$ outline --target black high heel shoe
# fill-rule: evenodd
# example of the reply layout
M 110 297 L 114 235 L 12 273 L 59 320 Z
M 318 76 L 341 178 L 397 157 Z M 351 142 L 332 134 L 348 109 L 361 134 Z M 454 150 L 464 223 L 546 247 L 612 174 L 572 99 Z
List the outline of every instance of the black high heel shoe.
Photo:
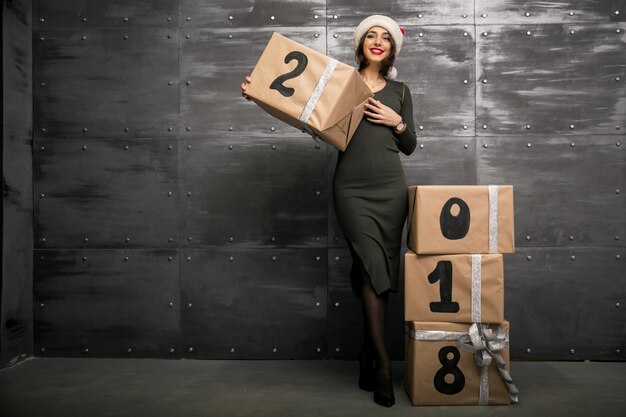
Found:
M 378 392 L 374 389 L 374 402 L 375 402 L 380 405 L 388 408 L 393 406 L 395 403 L 395 397 L 393 393 L 393 391 L 391 394 Z
M 387 407 L 392 407 L 395 403 L 395 399 L 391 375 L 391 370 L 389 370 L 389 378 L 385 381 L 387 386 L 385 390 L 381 389 L 383 384 L 375 377 L 374 384 L 374 402 L 382 406 Z

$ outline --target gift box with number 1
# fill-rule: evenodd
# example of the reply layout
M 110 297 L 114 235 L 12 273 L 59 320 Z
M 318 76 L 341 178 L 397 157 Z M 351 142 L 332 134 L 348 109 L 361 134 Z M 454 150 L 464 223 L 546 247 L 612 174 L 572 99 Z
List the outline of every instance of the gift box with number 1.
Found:
M 269 114 L 295 127 L 319 138 L 340 150 L 344 151 L 363 116 L 364 105 L 372 92 L 353 67 L 337 61 L 321 53 L 274 32 L 251 75 L 252 83 L 246 88 L 246 94 Z

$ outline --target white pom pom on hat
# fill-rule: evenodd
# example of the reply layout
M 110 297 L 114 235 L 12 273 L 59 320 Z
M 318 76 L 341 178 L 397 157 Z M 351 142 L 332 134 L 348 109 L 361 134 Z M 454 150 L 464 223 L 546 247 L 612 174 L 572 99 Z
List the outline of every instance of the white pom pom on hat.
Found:
M 371 27 L 378 26 L 387 30 L 394 41 L 395 45 L 395 54 L 397 58 L 402 46 L 404 32 L 394 20 L 386 16 L 380 15 L 371 15 L 360 22 L 354 33 L 353 46 L 354 51 L 357 51 L 361 39 Z M 395 79 L 397 75 L 397 70 L 393 65 L 387 73 L 387 78 L 391 79 Z

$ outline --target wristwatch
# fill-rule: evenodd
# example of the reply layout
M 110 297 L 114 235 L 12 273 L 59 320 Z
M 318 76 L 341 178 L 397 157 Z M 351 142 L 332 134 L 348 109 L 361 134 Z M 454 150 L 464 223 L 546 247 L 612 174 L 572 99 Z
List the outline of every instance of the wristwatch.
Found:
M 395 132 L 397 133 L 401 133 L 405 130 L 406 126 L 406 123 L 403 121 L 401 121 L 394 129 Z

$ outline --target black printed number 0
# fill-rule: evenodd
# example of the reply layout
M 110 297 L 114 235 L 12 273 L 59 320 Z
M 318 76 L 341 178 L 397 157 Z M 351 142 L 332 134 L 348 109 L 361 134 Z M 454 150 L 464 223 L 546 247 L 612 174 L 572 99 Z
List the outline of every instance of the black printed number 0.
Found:
M 438 357 L 442 366 L 435 375 L 434 380 L 434 386 L 437 391 L 443 394 L 450 395 L 456 394 L 462 391 L 465 385 L 465 378 L 461 370 L 457 366 L 460 359 L 460 352 L 455 346 L 445 346 L 439 350 Z M 454 378 L 452 382 L 446 382 L 446 376 L 450 374 Z M 452 358 L 447 357 L 452 353 Z
M 465 201 L 457 197 L 453 197 L 446 202 L 443 207 L 440 214 L 440 228 L 444 237 L 451 240 L 458 240 L 463 238 L 468 234 L 470 223 L 470 211 L 469 207 Z M 451 210 L 454 205 L 458 205 L 460 210 L 458 214 L 455 217 L 451 212 Z
M 284 63 L 286 64 L 295 59 L 297 62 L 297 66 L 291 71 L 279 76 L 271 83 L 270 88 L 276 90 L 285 97 L 291 97 L 294 93 L 294 89 L 283 85 L 284 82 L 290 79 L 295 78 L 302 74 L 307 66 L 308 62 L 307 56 L 298 51 L 292 51 L 285 56 Z

